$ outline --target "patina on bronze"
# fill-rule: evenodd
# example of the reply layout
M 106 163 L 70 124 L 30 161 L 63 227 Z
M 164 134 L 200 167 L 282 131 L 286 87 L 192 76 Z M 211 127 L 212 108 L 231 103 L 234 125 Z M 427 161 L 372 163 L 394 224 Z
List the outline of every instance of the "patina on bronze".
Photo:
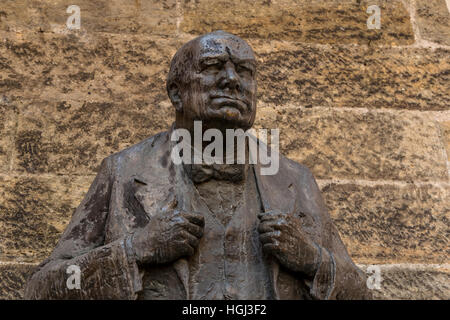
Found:
M 176 112 L 176 122 L 169 131 L 158 134 L 103 160 L 97 176 L 50 257 L 41 263 L 27 284 L 25 297 L 29 299 L 361 299 L 370 298 L 364 274 L 351 260 L 328 213 L 313 175 L 307 168 L 280 155 L 278 174 L 261 176 L 259 164 L 174 165 L 171 158 L 171 133 L 176 127 L 193 131 L 194 120 L 201 120 L 204 129 L 252 128 L 256 113 L 256 60 L 251 47 L 241 38 L 222 31 L 218 31 L 195 38 L 179 49 L 172 61 L 166 88 Z M 81 269 L 81 289 L 69 289 L 66 283 L 68 276 L 66 270 L 72 264 Z

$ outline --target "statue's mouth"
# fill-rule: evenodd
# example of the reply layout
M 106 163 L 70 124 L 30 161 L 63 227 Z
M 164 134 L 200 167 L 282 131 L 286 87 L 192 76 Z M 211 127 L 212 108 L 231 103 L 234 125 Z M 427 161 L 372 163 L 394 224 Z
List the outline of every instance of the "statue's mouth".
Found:
M 213 95 L 212 100 L 213 105 L 219 108 L 226 108 L 226 107 L 230 108 L 234 108 L 238 110 L 242 114 L 246 112 L 247 110 L 247 104 L 243 101 L 239 99 L 227 96 L 214 96 Z

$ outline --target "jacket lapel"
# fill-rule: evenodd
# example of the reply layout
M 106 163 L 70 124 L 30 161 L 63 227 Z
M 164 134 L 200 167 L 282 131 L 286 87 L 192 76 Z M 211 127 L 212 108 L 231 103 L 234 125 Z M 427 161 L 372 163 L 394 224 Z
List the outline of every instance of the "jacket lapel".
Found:
M 289 175 L 283 175 L 284 171 L 282 169 L 283 162 L 281 157 L 279 163 L 280 165 L 278 174 L 272 175 L 261 175 L 261 165 L 258 161 L 253 167 L 256 181 L 262 205 L 263 211 L 266 212 L 274 210 L 287 213 L 293 213 L 295 210 L 296 198 L 293 189 L 294 184 L 292 183 Z M 280 299 L 280 296 L 278 288 L 279 264 L 273 256 L 270 260 L 270 274 L 273 291 L 273 295 L 276 300 Z

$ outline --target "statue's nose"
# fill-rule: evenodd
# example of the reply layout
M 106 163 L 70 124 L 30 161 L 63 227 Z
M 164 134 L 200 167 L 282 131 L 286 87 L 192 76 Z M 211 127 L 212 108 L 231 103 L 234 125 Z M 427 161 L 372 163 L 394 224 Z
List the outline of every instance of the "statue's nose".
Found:
M 240 86 L 239 85 L 239 78 L 238 74 L 237 74 L 233 63 L 229 62 L 227 62 L 224 67 L 224 69 L 222 73 L 220 81 L 220 86 L 222 89 L 227 87 L 230 89 L 234 90 L 234 89 L 238 90 Z

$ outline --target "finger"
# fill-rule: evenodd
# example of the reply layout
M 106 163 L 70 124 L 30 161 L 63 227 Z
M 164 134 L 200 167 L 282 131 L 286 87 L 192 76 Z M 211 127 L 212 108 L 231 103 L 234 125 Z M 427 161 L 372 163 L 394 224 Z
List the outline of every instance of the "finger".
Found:
M 195 224 L 188 222 L 187 221 L 185 225 L 184 225 L 187 231 L 193 235 L 198 238 L 201 238 L 203 235 L 203 227 L 201 227 Z
M 281 213 L 281 211 L 275 210 L 268 210 L 270 211 L 261 212 L 258 214 L 258 218 L 262 218 L 264 216 L 271 216 L 276 215 Z
M 268 224 L 272 226 L 275 230 L 280 230 L 289 223 L 288 222 L 285 218 L 286 217 L 279 217 L 278 219 L 269 221 Z
M 193 235 L 186 231 L 182 231 L 180 234 L 181 239 L 185 241 L 186 241 L 186 243 L 195 248 L 196 247 L 197 247 L 199 243 L 199 239 Z
M 201 227 L 205 226 L 204 225 L 204 218 L 202 215 L 195 213 L 189 213 L 185 212 L 181 214 L 184 217 L 192 223 Z
M 273 227 L 274 223 L 271 221 L 264 221 L 266 222 L 261 222 L 258 227 L 259 234 L 260 233 L 272 232 L 275 231 Z
M 280 237 L 280 232 L 278 231 L 273 231 L 275 232 L 271 232 L 260 234 L 260 240 L 263 244 L 272 243 L 278 242 L 278 238 Z
M 258 217 L 261 221 L 273 220 L 274 219 L 280 218 L 279 217 L 284 215 L 284 214 L 278 211 L 270 211 L 266 212 L 260 213 L 259 212 Z
M 278 230 L 283 230 L 284 226 L 288 225 L 287 224 L 287 222 L 284 218 L 280 218 L 276 220 L 270 220 L 261 222 L 258 227 L 258 229 L 260 233 L 277 231 Z
M 263 250 L 268 253 L 275 254 L 277 251 L 279 247 L 279 244 L 277 243 L 268 243 L 263 245 Z
M 174 243 L 181 248 L 181 250 L 180 251 L 183 256 L 190 256 L 194 254 L 195 253 L 195 249 L 185 241 L 178 240 Z

